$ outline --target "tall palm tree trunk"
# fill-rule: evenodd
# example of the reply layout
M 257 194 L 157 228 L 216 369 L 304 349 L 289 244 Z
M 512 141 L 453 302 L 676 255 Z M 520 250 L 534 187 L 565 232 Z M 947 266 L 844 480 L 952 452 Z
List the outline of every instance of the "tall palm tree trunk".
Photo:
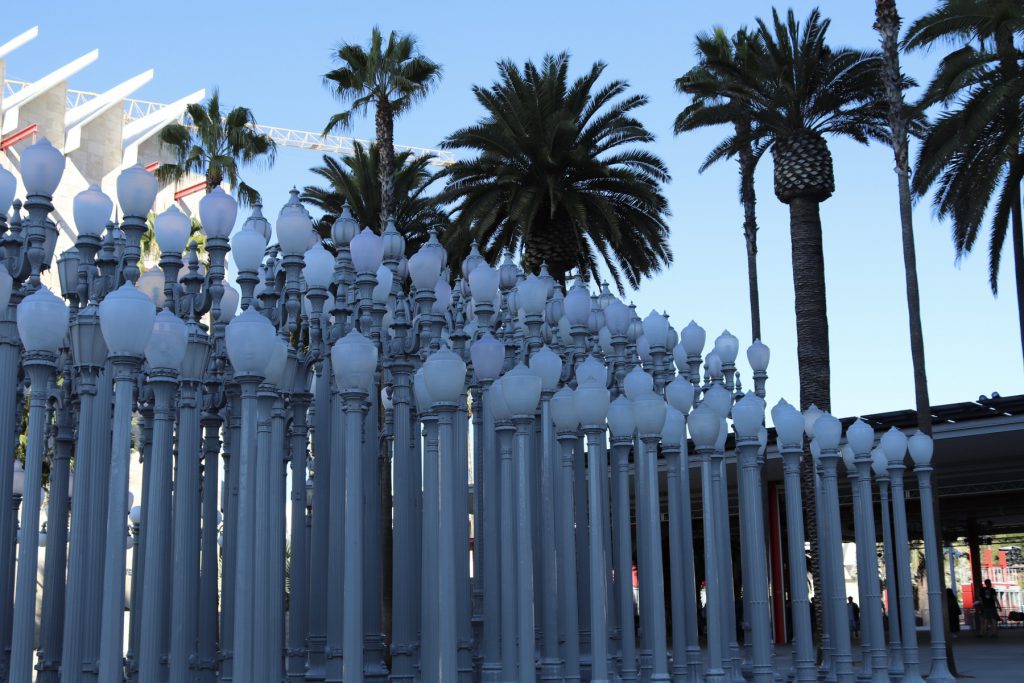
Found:
M 381 233 L 386 228 L 387 220 L 393 215 L 394 205 L 394 184 L 395 162 L 394 139 L 394 113 L 390 104 L 386 98 L 380 98 L 377 102 L 375 118 L 377 144 L 380 156 L 380 163 L 379 167 L 381 191 L 381 207 L 379 221 Z
M 1024 353 L 1024 227 L 1022 227 L 1022 216 L 1020 187 L 1018 182 L 1015 192 L 1015 196 L 1011 210 L 1011 225 L 1016 285 L 1018 316 L 1022 353 Z
M 739 154 L 740 177 L 740 195 L 744 213 L 743 230 L 746 244 L 752 339 L 757 340 L 761 339 L 761 326 L 759 306 L 759 295 L 757 269 L 757 244 L 756 197 L 754 183 L 754 170 L 756 163 L 752 152 L 748 146 Z
M 818 200 L 797 196 L 789 201 L 793 277 L 794 281 L 801 410 L 807 409 L 812 404 L 823 410 L 830 410 L 830 378 L 828 330 L 821 226 Z M 821 578 L 817 523 L 813 506 L 805 506 L 805 528 L 810 550 L 810 569 L 814 591 L 815 628 L 817 639 L 821 643 L 823 620 L 823 590 Z M 806 453 L 801 465 L 801 481 L 804 500 L 813 501 L 815 493 L 813 459 Z

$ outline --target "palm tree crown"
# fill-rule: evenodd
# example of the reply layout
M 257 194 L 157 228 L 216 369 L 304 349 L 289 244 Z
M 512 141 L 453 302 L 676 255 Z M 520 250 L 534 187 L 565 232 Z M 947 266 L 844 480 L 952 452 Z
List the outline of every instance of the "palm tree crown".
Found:
M 368 48 L 356 44 L 344 43 L 338 47 L 335 56 L 337 67 L 324 75 L 324 82 L 341 102 L 349 105 L 348 109 L 332 116 L 325 127 L 324 133 L 350 128 L 354 114 L 367 112 L 373 106 L 375 113 L 376 142 L 382 151 L 380 167 L 382 197 L 380 222 L 386 221 L 388 213 L 394 209 L 391 178 L 395 171 L 396 160 L 393 145 L 394 119 L 409 109 L 413 103 L 426 96 L 441 78 L 442 66 L 420 54 L 415 36 L 390 32 L 386 41 L 379 27 L 373 27 Z
M 240 179 L 239 171 L 241 166 L 261 165 L 269 168 L 276 158 L 276 146 L 274 141 L 254 128 L 255 121 L 250 109 L 238 106 L 222 116 L 219 94 L 216 90 L 205 104 L 194 103 L 187 105 L 186 114 L 191 123 L 173 123 L 160 131 L 160 141 L 173 152 L 177 160 L 172 164 L 163 164 L 156 169 L 156 175 L 163 183 L 176 182 L 192 174 L 205 175 L 207 193 L 226 180 L 236 191 L 239 200 L 244 206 L 260 202 L 260 194 Z
M 503 248 L 522 248 L 524 268 L 535 272 L 545 260 L 553 276 L 562 280 L 572 268 L 597 279 L 600 258 L 621 290 L 623 277 L 632 287 L 672 261 L 666 218 L 669 209 L 661 187 L 670 177 L 660 157 L 634 145 L 652 142 L 654 137 L 632 114 L 649 100 L 641 94 L 627 95 L 628 83 L 619 79 L 597 87 L 606 64 L 596 62 L 584 76 L 569 82 L 569 54 L 547 55 L 539 67 L 529 60 L 522 68 L 508 60 L 498 63 L 500 79 L 490 87 L 474 86 L 474 94 L 487 113 L 476 123 L 453 133 L 442 143 L 445 148 L 477 151 L 475 158 L 457 162 L 443 172 L 449 180 L 443 197 L 459 211 L 445 240 L 454 258 L 463 255 L 475 238 L 493 263 Z
M 305 186 L 301 197 L 304 201 L 322 210 L 324 214 L 316 223 L 315 228 L 325 240 L 330 238 L 332 225 L 341 213 L 346 202 L 359 225 L 369 226 L 379 234 L 384 228 L 380 222 L 381 194 L 379 169 L 380 161 L 379 147 L 372 143 L 368 148 L 357 142 L 352 155 L 340 158 L 324 155 L 322 165 L 311 170 L 326 181 L 326 186 Z M 394 177 L 395 223 L 405 239 L 407 253 L 412 254 L 428 237 L 428 231 L 431 227 L 447 225 L 448 216 L 439 206 L 435 197 L 427 192 L 435 177 L 429 170 L 430 156 L 415 156 L 410 152 L 401 152 L 396 157 L 396 170 Z

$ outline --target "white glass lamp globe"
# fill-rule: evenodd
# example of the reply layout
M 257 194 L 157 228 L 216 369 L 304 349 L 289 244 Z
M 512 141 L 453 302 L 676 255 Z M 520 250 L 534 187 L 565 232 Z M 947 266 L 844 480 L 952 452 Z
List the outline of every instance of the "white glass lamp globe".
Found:
M 254 204 L 250 215 L 243 224 L 242 229 L 253 229 L 260 233 L 264 238 L 265 242 L 269 243 L 272 233 L 271 223 L 262 215 L 262 206 L 259 204 Z
M 331 356 L 336 382 L 339 387 L 367 390 L 371 385 L 378 358 L 377 346 L 354 328 L 344 337 L 335 342 L 331 351 Z
M 734 365 L 738 356 L 739 346 L 739 339 L 726 330 L 715 340 L 714 349 L 721 359 L 724 365 Z
M 636 429 L 636 423 L 633 412 L 633 405 L 625 396 L 621 395 L 610 403 L 607 415 L 608 428 L 613 438 L 631 438 Z
M 313 230 L 312 221 L 302 206 L 298 204 L 286 204 L 280 212 L 276 225 L 277 238 L 283 252 L 287 255 L 301 255 L 310 247 L 310 236 Z
M 118 201 L 125 216 L 131 216 L 144 218 L 150 211 L 159 189 L 158 181 L 155 175 L 139 163 L 121 172 L 117 179 L 116 184 Z
M 60 347 L 68 330 L 69 312 L 63 301 L 43 285 L 38 290 L 23 299 L 17 306 L 17 328 L 26 351 L 41 351 L 56 353 Z
M 366 227 L 350 241 L 351 259 L 358 274 L 374 274 L 383 262 L 383 241 L 380 236 L 374 233 L 370 228 Z
M 592 334 L 597 334 L 600 328 L 604 326 L 604 313 L 597 303 L 596 297 L 592 297 L 591 302 L 591 310 L 588 319 L 587 325 L 588 331 Z
M 154 221 L 154 231 L 156 240 L 161 252 L 171 254 L 180 254 L 185 250 L 191 230 L 191 220 L 176 207 L 173 203 L 168 209 L 158 215 Z
M 918 466 L 930 466 L 934 450 L 934 446 L 933 439 L 919 430 L 908 439 L 909 452 L 914 463 Z
M 165 277 L 162 271 L 156 267 L 141 274 L 136 284 L 137 288 L 147 296 L 154 304 L 158 308 L 163 308 L 165 303 L 165 293 L 164 289 L 165 281 Z
M 829 413 L 825 412 L 814 422 L 814 435 L 822 450 L 834 450 L 838 448 L 842 433 L 842 426 L 839 420 Z
M 636 366 L 623 378 L 623 387 L 627 398 L 631 400 L 653 391 L 654 382 L 653 377 L 638 366 Z
M 862 419 L 857 419 L 853 424 L 848 427 L 846 433 L 848 442 L 856 455 L 865 454 L 870 452 L 874 444 L 874 430 L 866 423 Z
M 431 411 L 434 401 L 430 395 L 426 385 L 424 370 L 422 366 L 414 373 L 413 382 L 413 394 L 417 411 L 421 417 L 425 415 Z
M 604 424 L 610 405 L 610 393 L 603 382 L 595 381 L 588 381 L 579 385 L 575 392 L 575 408 L 581 424 L 585 427 L 599 427 Z
M 126 283 L 105 297 L 99 306 L 99 314 L 101 330 L 108 349 L 111 356 L 127 355 L 142 356 L 151 335 L 156 314 L 155 304 L 149 298 L 130 283 Z
M 502 290 L 508 290 L 515 286 L 516 281 L 519 271 L 518 267 L 512 259 L 511 253 L 506 249 L 504 253 L 502 262 L 499 267 L 499 283 Z
M 391 410 L 393 407 L 393 399 L 391 395 L 388 391 L 387 387 L 382 387 L 380 393 L 380 398 L 382 406 L 386 410 Z
M 469 254 L 463 260 L 461 266 L 461 272 L 464 278 L 468 280 L 471 274 L 482 264 L 486 263 L 484 257 L 480 254 L 477 242 L 473 239 L 471 245 Z
M 689 366 L 685 349 L 682 343 L 677 343 L 672 350 L 673 360 L 677 370 L 680 374 L 689 373 Z
M 533 415 L 537 409 L 542 389 L 542 379 L 521 362 L 502 377 L 502 390 L 508 406 L 514 416 Z
M 720 418 L 724 418 L 728 417 L 732 404 L 733 397 L 729 391 L 720 383 L 715 383 L 705 394 L 702 403 L 713 410 Z
M 565 315 L 569 322 L 573 326 L 583 326 L 587 325 L 589 319 L 591 306 L 591 301 L 589 293 L 586 287 L 581 281 L 577 280 L 576 284 L 571 288 L 564 301 Z
M 43 137 L 36 143 L 26 148 L 21 152 L 20 165 L 20 171 L 27 194 L 52 196 L 59 184 L 65 168 L 66 161 L 64 155 L 51 144 L 47 138 Z
M 507 402 L 504 391 L 503 381 L 503 377 L 497 380 L 492 384 L 488 394 L 493 417 L 497 421 L 506 421 L 511 420 L 513 414 Z
M 6 265 L 0 263 L 0 312 L 6 312 L 13 292 L 13 279 L 7 269 Z
M 723 376 L 723 363 L 720 356 L 716 352 L 712 351 L 705 358 L 705 368 L 707 372 L 713 380 L 720 380 Z
M 812 438 L 809 442 L 808 447 L 811 453 L 814 462 L 817 463 L 821 460 L 821 446 L 816 438 Z
M 16 195 L 17 187 L 17 181 L 14 175 L 6 169 L 0 167 L 0 214 L 6 215 L 10 208 Z
M 141 506 L 131 506 L 129 513 L 129 518 L 130 522 L 134 525 L 139 525 L 141 521 L 141 515 L 142 513 Z
M 239 315 L 233 318 L 226 328 L 225 336 L 226 346 L 230 362 L 236 374 L 244 376 L 263 376 L 272 356 L 276 335 L 273 324 L 265 317 L 257 312 L 253 307 L 249 307 Z
M 551 416 L 556 430 L 563 432 L 575 431 L 579 423 L 575 407 L 574 390 L 564 385 L 560 390 L 553 395 L 550 401 Z
M 586 383 L 598 383 L 606 386 L 608 377 L 608 369 L 603 363 L 592 356 L 588 355 L 576 368 L 575 374 L 575 378 L 578 385 Z
M 685 430 L 686 422 L 684 415 L 678 410 L 671 406 L 667 406 L 664 423 L 661 434 L 663 445 L 669 447 L 678 447 L 681 445 Z
M 815 424 L 817 420 L 823 413 L 815 404 L 812 404 L 803 412 L 805 433 L 809 439 L 813 439 L 815 436 Z
M 498 270 L 486 264 L 486 262 L 481 262 L 469 273 L 468 278 L 472 298 L 475 304 L 488 303 L 492 302 L 497 295 L 499 283 L 499 274 Z
M 612 343 L 612 336 L 607 326 L 602 326 L 598 332 L 598 342 L 600 350 L 607 357 L 611 357 L 614 351 Z
M 636 340 L 637 353 L 642 363 L 648 365 L 653 362 L 653 357 L 651 353 L 650 345 L 647 336 L 642 334 Z
M 857 475 L 857 472 L 855 464 L 855 452 L 848 442 L 840 447 L 840 454 L 848 475 L 852 477 Z
M 712 448 L 718 439 L 721 428 L 722 420 L 717 413 L 702 402 L 690 414 L 687 420 L 688 431 L 697 448 Z
M 461 357 L 447 348 L 443 347 L 430 355 L 424 363 L 425 379 L 428 391 L 435 401 L 449 403 L 454 403 L 458 401 L 464 390 L 467 367 Z
M 631 400 L 634 417 L 638 432 L 642 435 L 660 435 L 666 418 L 667 406 L 663 398 L 652 391 L 639 395 Z
M 199 209 L 200 221 L 207 236 L 213 238 L 227 238 L 233 228 L 236 221 L 238 205 L 236 200 L 227 193 L 220 187 L 216 187 L 205 195 L 199 202 Z
M 101 191 L 98 185 L 93 184 L 86 190 L 77 194 L 73 201 L 73 217 L 78 234 L 99 237 L 110 219 L 113 211 L 113 201 Z M 4 205 L 0 200 L 0 208 Z
M 404 254 L 405 250 L 405 239 L 397 229 L 394 219 L 388 218 L 385 230 L 381 236 L 383 244 L 383 259 L 394 262 L 401 258 Z
M 553 392 L 557 388 L 562 369 L 562 361 L 560 356 L 545 345 L 529 358 L 529 368 L 541 378 L 543 392 Z
M 668 335 L 669 324 L 667 319 L 652 309 L 643 322 L 643 327 L 644 335 L 649 343 L 658 346 L 663 345 Z
M 701 356 L 706 340 L 706 333 L 704 329 L 698 325 L 695 321 L 691 320 L 681 332 L 681 343 L 685 351 L 688 356 Z
M 748 348 L 746 353 L 748 361 L 752 370 L 757 373 L 766 372 L 770 359 L 770 349 L 758 339 Z
M 732 415 L 734 427 L 738 437 L 748 439 L 757 438 L 764 419 L 764 405 L 753 393 L 748 393 L 732 407 Z
M 303 277 L 309 287 L 325 289 L 331 284 L 335 261 L 334 257 L 318 242 L 304 253 Z
M 436 282 L 433 289 L 435 296 L 435 300 L 432 307 L 433 314 L 444 314 L 451 302 L 452 294 L 452 289 L 446 278 L 442 275 Z
M 332 227 L 332 238 L 335 243 L 340 246 L 348 246 L 353 238 L 358 234 L 358 222 L 353 216 L 349 205 L 346 201 L 342 208 L 342 213 L 335 221 Z
M 885 454 L 880 446 L 875 448 L 871 452 L 871 462 L 872 470 L 877 478 L 888 478 L 888 471 L 887 469 L 888 461 Z
M 604 310 L 605 323 L 610 332 L 614 336 L 623 336 L 627 334 L 631 315 L 630 308 L 614 297 Z
M 188 341 L 186 323 L 166 308 L 156 315 L 149 340 L 145 348 L 145 357 L 151 367 L 179 372 L 186 353 Z
M 241 271 L 254 272 L 258 270 L 266 249 L 267 243 L 259 231 L 249 228 L 242 228 L 231 237 L 231 251 L 237 268 Z
M 285 388 L 283 382 L 285 380 L 288 357 L 288 345 L 280 336 L 275 336 L 275 342 L 272 346 L 272 351 L 271 356 L 264 373 L 264 383 L 281 389 Z
M 781 444 L 788 447 L 797 447 L 802 446 L 804 433 L 804 419 L 800 412 L 782 398 L 772 409 L 771 414 L 778 438 Z
M 665 395 L 666 399 L 671 406 L 685 415 L 692 408 L 695 392 L 693 384 L 681 375 L 677 375 L 665 388 Z
M 523 312 L 527 315 L 539 315 L 543 313 L 546 299 L 546 293 L 547 287 L 545 282 L 532 273 L 526 279 L 519 283 L 517 295 L 517 302 Z
M 665 345 L 664 345 L 666 350 L 672 350 L 678 344 L 679 340 L 678 333 L 673 326 L 669 325 L 666 338 Z
M 19 496 L 23 496 L 24 492 L 24 478 L 25 476 L 24 467 L 20 461 L 16 460 L 15 459 L 13 468 L 12 491 L 13 495 Z
M 381 304 L 386 304 L 391 293 L 393 282 L 393 274 L 390 268 L 384 265 L 377 269 L 376 278 L 376 284 L 372 291 L 372 299 L 374 303 Z
M 489 332 L 485 332 L 482 336 L 470 345 L 470 353 L 475 375 L 478 380 L 493 380 L 497 378 L 504 362 L 505 354 L 504 345 L 500 342 Z
M 408 264 L 409 273 L 413 286 L 419 291 L 429 291 L 433 289 L 441 273 L 442 261 L 437 250 L 424 245 L 409 259 Z

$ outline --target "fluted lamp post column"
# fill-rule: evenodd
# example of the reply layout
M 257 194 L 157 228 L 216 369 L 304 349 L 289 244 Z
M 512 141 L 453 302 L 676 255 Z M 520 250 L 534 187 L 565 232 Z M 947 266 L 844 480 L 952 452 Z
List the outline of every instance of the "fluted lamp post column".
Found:
M 603 487 L 596 474 L 599 470 L 597 459 L 605 457 L 605 422 L 610 404 L 610 393 L 604 382 L 607 370 L 600 377 L 584 377 L 575 391 L 575 409 L 588 441 L 587 462 L 589 553 L 591 640 L 592 666 L 591 682 L 596 683 L 605 683 L 609 682 L 608 659 L 608 632 L 607 577 L 605 573 L 605 553 L 602 520 L 607 513 L 607 505 L 602 495 Z
M 772 410 L 772 419 L 776 429 L 778 448 L 784 463 L 784 478 L 790 583 L 791 617 L 793 621 L 793 667 L 795 671 L 795 680 L 799 683 L 812 683 L 818 680 L 808 597 L 806 557 L 804 545 L 803 504 L 800 477 L 800 463 L 803 453 L 804 419 L 799 410 L 783 399 Z
M 173 422 L 172 403 L 178 387 L 178 376 L 187 346 L 186 324 L 166 308 L 156 316 L 145 354 L 149 366 L 148 377 L 154 391 L 154 412 L 153 447 L 147 455 L 145 466 L 151 469 L 149 488 L 142 504 L 148 508 L 146 531 L 157 530 L 148 537 L 145 547 L 145 562 L 147 573 L 142 589 L 141 614 L 142 618 L 139 647 L 139 680 L 157 680 L 161 677 L 162 631 L 170 615 L 163 613 L 163 600 L 170 588 L 167 561 L 171 540 L 159 531 L 170 526 Z M 180 453 L 178 457 L 189 457 Z
M 457 476 L 455 432 L 453 420 L 459 398 L 464 391 L 466 364 L 458 355 L 446 348 L 441 348 L 430 355 L 424 363 L 424 380 L 438 418 L 438 438 L 439 448 L 436 480 L 438 487 L 437 578 L 439 583 L 434 589 L 440 598 L 437 612 L 438 654 L 436 661 L 429 664 L 436 668 L 437 680 L 443 683 L 458 680 L 458 640 L 455 592 L 465 588 L 456 585 L 455 497 Z
M 277 337 L 272 323 L 250 306 L 227 325 L 225 338 L 228 356 L 241 389 L 241 420 L 240 441 L 233 449 L 236 455 L 232 466 L 238 468 L 238 501 L 237 505 L 234 598 L 234 643 L 225 643 L 224 649 L 233 649 L 233 681 L 255 681 L 253 644 L 254 632 L 254 567 L 257 560 L 254 555 L 254 519 L 257 502 L 255 498 L 255 462 L 257 434 L 257 387 L 263 379 L 273 354 Z
M 345 553 L 343 582 L 345 595 L 343 633 L 343 680 L 347 683 L 357 683 L 363 680 L 363 608 L 361 598 L 364 589 L 363 560 L 362 438 L 363 424 L 362 407 L 373 379 L 378 353 L 372 342 L 357 331 L 353 330 L 337 341 L 332 348 L 332 363 L 337 384 L 340 389 L 344 405 L 346 487 L 345 496 Z
M 578 683 L 580 679 L 580 643 L 574 509 L 573 462 L 574 449 L 579 422 L 575 407 L 574 391 L 567 386 L 555 393 L 550 402 L 551 414 L 557 434 L 559 450 L 556 505 L 556 560 L 558 575 L 559 623 L 562 645 L 563 672 L 566 683 Z
M 56 355 L 68 331 L 69 312 L 62 300 L 43 286 L 20 302 L 17 311 L 17 328 L 25 349 L 24 366 L 29 376 L 31 390 L 24 476 L 23 508 L 21 526 L 23 538 L 19 547 L 17 575 L 15 588 L 9 680 L 31 681 L 34 653 L 40 508 L 42 463 L 45 448 L 48 386 L 54 375 Z
M 617 477 L 614 481 L 617 491 L 613 491 L 612 500 L 617 509 L 613 515 L 615 526 L 613 530 L 614 546 L 615 598 L 619 611 L 621 651 L 620 678 L 624 681 L 636 681 L 638 677 L 638 665 L 634 616 L 635 612 L 632 579 L 633 552 L 629 476 L 629 454 L 632 448 L 636 424 L 631 403 L 623 394 L 610 403 L 607 419 L 608 427 L 611 438 L 612 465 L 617 471 Z
M 99 307 L 100 325 L 114 371 L 114 418 L 110 458 L 109 488 L 103 581 L 100 641 L 99 683 L 121 683 L 123 676 L 123 628 L 126 534 L 126 520 L 129 512 L 128 485 L 131 438 L 131 416 L 135 402 L 133 396 L 136 385 L 136 375 L 142 363 L 143 355 L 152 333 L 156 312 L 154 302 L 128 282 L 103 299 Z
M 951 683 L 956 680 L 949 671 L 947 663 L 942 598 L 942 552 L 940 548 L 936 529 L 932 481 L 933 477 L 932 460 L 934 445 L 931 437 L 919 431 L 908 439 L 910 455 L 914 463 L 914 472 L 917 476 L 919 485 L 922 523 L 925 547 L 925 557 L 928 586 L 928 593 L 931 669 L 928 676 L 929 683 Z

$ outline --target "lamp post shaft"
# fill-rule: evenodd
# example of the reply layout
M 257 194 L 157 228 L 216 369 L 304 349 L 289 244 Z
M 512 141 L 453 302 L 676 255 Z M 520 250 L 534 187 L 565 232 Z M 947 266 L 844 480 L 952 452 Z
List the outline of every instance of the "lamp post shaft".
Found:
M 891 485 L 891 494 L 894 534 L 893 543 L 895 547 L 900 616 L 901 639 L 904 670 L 902 683 L 920 683 L 925 679 L 921 677 L 917 641 L 917 632 L 910 573 L 909 538 L 907 527 L 904 486 L 904 466 L 902 462 L 890 462 L 888 468 Z
M 235 564 L 232 673 L 233 679 L 241 682 L 254 680 L 253 664 L 254 656 L 253 644 L 254 630 L 254 542 L 253 527 L 256 507 L 255 480 L 257 445 L 257 398 L 256 393 L 259 377 L 244 376 L 238 378 L 241 388 L 241 426 L 235 463 L 238 471 L 237 534 Z
M 219 586 L 220 549 L 218 545 L 218 504 L 219 486 L 218 479 L 221 418 L 213 411 L 204 414 L 202 422 L 205 433 L 203 443 L 201 557 L 199 599 L 197 621 L 198 650 L 196 666 L 198 683 L 215 683 L 217 673 L 218 615 L 220 607 Z
M 898 600 L 896 561 L 892 535 L 891 508 L 889 497 L 889 479 L 887 471 L 884 476 L 879 476 L 878 480 L 881 508 L 881 521 L 883 529 L 883 548 L 886 571 L 886 580 L 888 624 L 888 670 L 891 678 L 900 680 L 904 673 L 902 653 L 900 618 Z
M 439 679 L 440 646 L 438 629 L 439 617 L 438 573 L 439 514 L 439 427 L 437 413 L 422 417 L 424 434 L 422 484 L 423 497 L 422 530 L 423 569 L 421 581 L 421 641 L 420 664 L 421 680 L 425 683 L 448 683 Z M 454 596 L 448 595 L 443 599 L 451 600 Z
M 450 464 L 453 480 L 454 497 L 452 504 L 455 539 L 454 558 L 455 563 L 457 638 L 458 657 L 457 664 L 457 678 L 460 683 L 473 683 L 474 670 L 473 657 L 472 591 L 470 583 L 469 510 L 468 482 L 469 478 L 468 430 L 469 428 L 467 394 L 461 393 L 454 417 L 455 452 Z
M 415 586 L 419 574 L 418 565 L 419 557 L 415 552 L 415 526 L 418 520 L 411 489 L 420 483 L 413 478 L 413 451 L 411 443 L 409 368 L 404 359 L 392 365 L 393 391 L 392 395 L 394 431 L 393 461 L 394 479 L 393 582 L 393 597 L 392 680 L 396 683 L 411 683 L 415 677 L 415 651 L 417 626 L 413 604 L 416 595 Z
M 253 487 L 254 506 L 253 535 L 253 596 L 252 651 L 253 663 L 250 669 L 254 681 L 279 682 L 280 656 L 280 643 L 275 646 L 272 637 L 276 597 L 272 591 L 273 554 L 278 541 L 275 537 L 273 521 L 274 511 L 273 489 L 277 483 L 273 473 L 273 459 L 280 459 L 280 453 L 276 452 L 272 440 L 272 410 L 277 395 L 264 384 L 257 393 L 257 421 L 256 448 Z
M 621 653 L 620 675 L 623 681 L 636 681 L 638 677 L 635 624 L 635 613 L 632 580 L 632 558 L 633 554 L 630 511 L 629 460 L 632 438 L 612 438 L 612 449 L 613 468 L 616 473 L 614 480 L 613 502 L 615 506 L 614 553 L 615 588 L 619 614 Z M 671 491 L 671 472 L 670 468 L 670 506 L 673 499 Z
M 564 676 L 566 683 L 578 683 L 580 679 L 580 657 L 576 553 L 575 540 L 573 468 L 574 447 L 577 441 L 573 433 L 560 433 L 558 437 L 559 457 L 557 476 L 558 493 L 555 502 L 557 520 L 556 531 L 558 542 L 556 549 L 559 588 L 558 593 L 560 608 L 560 630 L 563 646 Z
M 862 618 L 866 615 L 870 636 L 871 673 L 873 683 L 889 683 L 888 663 L 886 654 L 884 626 L 882 615 L 881 588 L 879 579 L 873 492 L 871 481 L 871 465 L 870 454 L 866 453 L 856 456 L 856 468 L 859 476 L 855 485 L 859 491 L 860 513 L 864 548 L 862 552 L 864 569 L 865 597 L 866 604 L 860 605 Z
M 362 594 L 346 595 L 344 589 L 345 561 L 347 553 L 345 523 L 347 512 L 346 495 L 347 477 L 345 416 L 342 397 L 336 387 L 331 392 L 329 418 L 331 422 L 329 455 L 331 459 L 330 478 L 327 524 L 329 538 L 328 547 L 326 588 L 328 605 L 326 617 L 326 655 L 325 680 L 331 683 L 340 683 L 343 679 L 345 606 L 350 600 L 356 602 L 361 610 Z
M 773 683 L 773 674 L 771 656 L 771 619 L 768 594 L 768 583 L 767 551 L 765 545 L 761 475 L 757 441 L 740 439 L 737 445 L 738 455 L 738 494 L 741 518 L 739 523 L 746 528 L 745 540 L 748 546 L 742 566 L 744 594 L 748 596 L 747 610 L 743 619 L 750 624 L 752 641 L 752 680 L 756 683 Z
M 591 682 L 596 683 L 605 683 L 609 682 L 608 661 L 607 598 L 607 588 L 605 570 L 605 552 L 602 528 L 602 519 L 607 510 L 602 494 L 603 488 L 597 474 L 598 470 L 597 459 L 605 457 L 604 431 L 603 426 L 599 429 L 585 429 L 588 440 L 587 460 L 589 517 L 588 522 L 590 549 L 589 567 L 590 583 L 589 604 L 590 602 L 592 657 L 592 669 Z
M 916 465 L 914 470 L 919 482 L 921 513 L 925 550 L 925 559 L 928 584 L 928 595 L 931 667 L 928 677 L 929 683 L 951 683 L 956 680 L 949 671 L 946 656 L 942 587 L 942 554 L 939 544 L 935 521 L 933 490 L 932 486 L 933 468 L 929 465 Z
M 311 681 L 321 681 L 325 680 L 327 603 L 333 599 L 328 589 L 327 573 L 328 569 L 331 486 L 331 458 L 332 428 L 330 380 L 331 373 L 329 357 L 323 361 L 315 376 L 314 403 L 314 427 L 312 443 L 315 469 L 310 544 L 310 566 L 308 640 L 308 667 L 305 679 Z
M 483 659 L 481 674 L 482 683 L 497 683 L 501 676 L 500 626 L 501 620 L 501 589 L 500 556 L 502 544 L 499 535 L 499 518 L 498 459 L 494 420 L 488 391 L 489 382 L 483 382 L 481 411 L 481 431 L 475 434 L 474 441 L 480 448 L 480 470 L 474 470 L 474 501 L 481 513 L 476 519 L 479 531 L 473 553 L 480 555 L 483 596 L 483 640 L 481 648 Z
M 650 640 L 652 655 L 652 666 L 651 681 L 669 681 L 665 615 L 662 540 L 660 517 L 660 497 L 657 464 L 658 435 L 645 434 L 641 436 L 638 454 L 638 476 L 645 479 L 645 497 L 637 503 L 643 506 L 641 523 L 645 525 L 647 543 L 640 561 L 648 563 L 648 589 L 650 596 L 648 604 L 651 611 L 648 622 L 651 629 Z
M 519 679 L 516 640 L 517 636 L 516 567 L 513 553 L 508 550 L 515 548 L 516 539 L 515 490 L 515 482 L 513 470 L 513 441 L 509 422 L 497 426 L 500 469 L 500 537 L 503 548 L 501 555 L 501 639 L 500 643 L 502 668 L 500 680 L 504 683 L 516 683 Z M 424 536 L 424 546 L 428 542 Z
M 0 312 L 0 443 L 13 444 L 19 431 L 17 423 L 18 369 L 20 358 L 20 342 L 15 321 L 15 307 L 10 305 Z M 9 645 L 11 641 L 13 597 L 11 586 L 15 576 L 11 573 L 13 565 L 7 561 L 7 552 L 14 547 L 14 514 L 7 498 L 0 500 L 0 549 L 4 549 L 0 561 L 0 644 L 0 681 L 7 676 L 9 661 Z M 7 492 L 12 491 L 13 472 L 10 466 L 0 467 L 0 491 Z
M 541 402 L 541 433 L 540 486 L 542 571 L 541 598 L 542 614 L 541 677 L 542 681 L 562 681 L 562 665 L 558 651 L 558 592 L 555 532 L 556 528 L 555 505 L 555 477 L 558 470 L 555 454 L 556 446 L 550 406 L 550 396 L 544 395 Z
M 781 448 L 784 464 L 784 478 L 790 583 L 791 608 L 794 647 L 793 664 L 797 683 L 811 683 L 818 680 L 817 674 L 808 595 L 806 557 L 804 547 L 803 506 L 800 474 L 801 448 L 789 449 Z
M 306 523 L 306 491 L 307 433 L 308 427 L 306 414 L 310 398 L 308 394 L 294 393 L 291 397 L 292 421 L 289 433 L 289 449 L 291 461 L 291 548 L 289 580 L 288 639 L 288 650 L 287 677 L 290 683 L 304 680 L 307 649 L 308 618 L 310 597 L 308 590 L 309 582 L 309 566 L 308 559 L 310 540 Z
M 99 683 L 121 683 L 123 679 L 123 625 L 126 539 L 128 507 L 128 482 L 131 439 L 131 415 L 134 402 L 135 376 L 141 359 L 133 357 L 114 357 L 113 361 L 114 375 L 114 416 L 111 451 L 104 568 L 102 601 L 99 670 Z
M 721 610 L 719 606 L 724 597 L 721 586 L 722 577 L 719 572 L 719 564 L 720 560 L 716 529 L 718 512 L 715 505 L 713 491 L 712 470 L 715 466 L 711 459 L 712 448 L 699 448 L 698 453 L 700 461 L 703 514 L 702 514 L 705 562 L 706 606 L 706 627 L 708 647 L 708 663 L 704 679 L 709 683 L 725 683 L 726 675 L 723 665 L 724 646 Z
M 344 464 L 346 471 L 344 540 L 345 544 L 344 571 L 343 579 L 346 598 L 344 604 L 343 649 L 343 680 L 347 683 L 360 683 L 363 679 L 363 644 L 364 632 L 362 595 L 364 590 L 363 561 L 364 536 L 363 521 L 364 506 L 363 477 L 363 415 L 362 404 L 365 399 L 365 390 L 342 390 L 344 405 L 344 456 Z
M 852 666 L 850 628 L 847 612 L 845 590 L 842 580 L 843 565 L 842 554 L 842 532 L 839 514 L 838 487 L 836 470 L 839 457 L 838 451 L 829 452 L 823 449 L 820 462 L 821 466 L 822 500 L 825 525 L 818 544 L 822 549 L 823 560 L 830 568 L 832 579 L 830 590 L 826 597 L 832 608 L 832 634 L 835 651 L 835 672 L 838 683 L 852 683 L 854 676 Z

